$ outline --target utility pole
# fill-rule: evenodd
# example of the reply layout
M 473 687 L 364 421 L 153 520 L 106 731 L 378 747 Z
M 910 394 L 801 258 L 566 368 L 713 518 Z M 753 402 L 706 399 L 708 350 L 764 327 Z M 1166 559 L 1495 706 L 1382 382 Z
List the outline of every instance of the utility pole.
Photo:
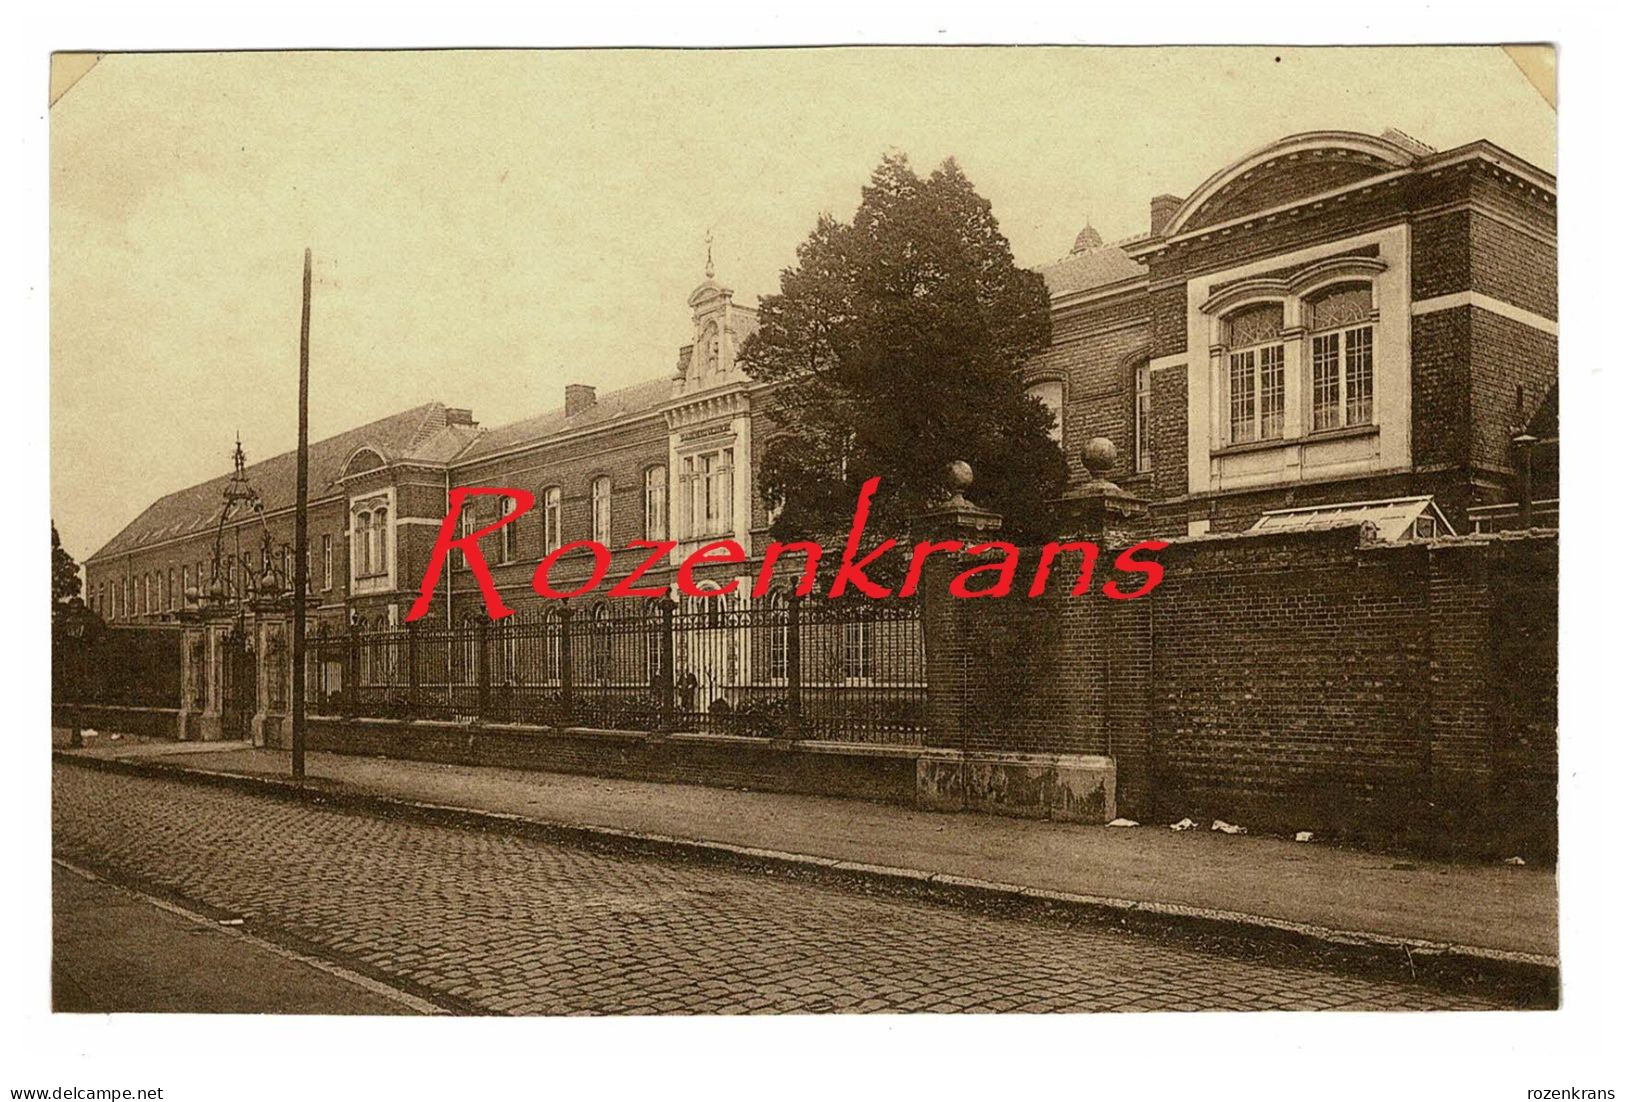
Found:
M 312 278 L 311 251 L 307 246 L 304 256 L 298 397 L 298 426 L 295 527 L 295 557 L 293 587 L 292 699 L 291 732 L 292 772 L 295 779 L 302 781 L 305 775 L 306 670 L 305 655 L 306 631 L 306 595 L 308 587 L 308 423 L 309 347 Z

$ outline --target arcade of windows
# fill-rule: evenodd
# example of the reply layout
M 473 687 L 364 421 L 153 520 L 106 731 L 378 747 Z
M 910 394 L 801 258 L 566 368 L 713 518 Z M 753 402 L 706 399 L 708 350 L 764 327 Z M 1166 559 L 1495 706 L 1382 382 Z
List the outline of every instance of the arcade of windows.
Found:
M 643 474 L 643 538 L 654 540 L 667 538 L 667 471 L 663 465 L 646 468 Z M 613 484 L 608 475 L 595 477 L 589 485 L 591 538 L 607 546 L 611 545 Z M 553 484 L 540 493 L 539 508 L 542 525 L 542 555 L 550 554 L 564 545 L 562 487 Z M 497 562 L 504 564 L 514 563 L 518 557 L 518 525 L 509 524 L 495 533 L 500 542 Z M 463 515 L 461 535 L 470 534 L 477 526 L 471 506 Z M 511 512 L 517 505 L 513 499 L 505 497 L 500 500 L 501 516 Z
M 1228 445 L 1283 440 L 1287 432 L 1287 371 L 1300 371 L 1308 401 L 1304 423 L 1311 434 L 1374 425 L 1374 313 L 1370 283 L 1339 284 L 1303 300 L 1303 330 L 1292 331 L 1285 326 L 1285 303 L 1267 302 L 1242 306 L 1222 318 L 1222 339 L 1228 407 Z M 1300 350 L 1307 344 L 1307 358 Z

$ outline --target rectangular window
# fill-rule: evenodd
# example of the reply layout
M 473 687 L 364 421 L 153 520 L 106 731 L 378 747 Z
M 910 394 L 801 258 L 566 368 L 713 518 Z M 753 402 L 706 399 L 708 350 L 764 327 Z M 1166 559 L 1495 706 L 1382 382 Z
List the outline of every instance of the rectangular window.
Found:
M 561 503 L 562 495 L 559 487 L 552 487 L 546 490 L 544 497 L 544 555 L 557 550 L 562 546 L 561 525 Z
M 657 466 L 645 471 L 645 538 L 652 541 L 665 540 L 668 527 L 667 514 L 667 474 L 665 466 Z
M 331 590 L 333 585 L 334 566 L 333 555 L 333 542 L 331 534 L 323 534 L 322 539 L 322 560 L 321 564 L 322 574 L 322 589 L 326 591 Z
M 872 679 L 875 674 L 874 625 L 870 620 L 851 620 L 844 626 L 843 639 L 843 675 L 847 680 Z
M 1313 338 L 1312 347 L 1312 427 L 1315 432 L 1339 427 L 1341 423 L 1340 334 L 1332 333 Z
M 1230 442 L 1234 444 L 1250 442 L 1257 439 L 1255 353 L 1249 350 L 1230 355 Z
M 1258 387 L 1260 424 L 1259 440 L 1281 439 L 1284 427 L 1285 391 L 1284 346 L 1276 345 L 1258 349 L 1259 377 Z
M 509 564 L 514 562 L 517 554 L 517 521 L 505 525 L 499 530 L 500 546 L 500 564 Z M 517 502 L 513 498 L 505 496 L 500 499 L 501 516 L 507 516 L 517 508 Z
M 1346 402 L 1345 425 L 1368 425 L 1373 423 L 1373 388 L 1374 366 L 1372 329 L 1368 326 L 1345 331 L 1345 380 Z
M 734 449 L 730 447 L 683 458 L 683 471 L 679 493 L 685 534 L 690 538 L 731 534 L 733 530 Z
M 609 477 L 605 476 L 594 480 L 591 487 L 591 499 L 593 540 L 608 547 L 611 537 L 611 485 Z
M 1150 386 L 1150 364 L 1146 363 L 1138 366 L 1135 373 L 1135 411 L 1134 415 L 1135 443 L 1135 470 L 1139 472 L 1148 471 L 1151 467 L 1150 426 L 1151 399 Z

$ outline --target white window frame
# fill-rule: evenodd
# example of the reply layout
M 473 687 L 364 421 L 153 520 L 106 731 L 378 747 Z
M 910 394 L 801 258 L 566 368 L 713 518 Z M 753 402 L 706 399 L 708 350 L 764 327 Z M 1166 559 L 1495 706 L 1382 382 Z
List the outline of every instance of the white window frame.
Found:
M 1152 463 L 1150 435 L 1151 391 L 1151 368 L 1148 360 L 1138 364 L 1134 370 L 1134 409 L 1133 416 L 1134 470 L 1138 473 L 1150 471 Z
M 684 454 L 680 490 L 683 506 L 683 525 L 685 535 L 690 539 L 732 535 L 734 530 L 735 447 L 731 444 Z
M 668 473 L 665 465 L 656 465 L 646 469 L 644 473 L 644 539 L 655 541 L 666 539 L 669 528 L 668 489 Z
M 517 559 L 517 522 L 510 522 L 499 529 L 499 564 L 504 565 L 512 564 Z M 500 516 L 505 517 L 517 508 L 516 500 L 508 495 L 499 498 Z
M 1224 361 L 1225 441 L 1231 446 L 1259 443 L 1278 443 L 1285 440 L 1286 412 L 1286 343 L 1283 336 L 1286 317 L 1286 302 L 1250 302 L 1229 311 L 1223 320 L 1225 338 Z M 1281 311 L 1282 324 L 1273 338 L 1239 346 L 1230 343 L 1230 328 L 1235 315 L 1261 306 L 1273 306 Z M 1237 401 L 1237 377 L 1244 377 L 1248 380 L 1251 411 L 1247 419 L 1247 435 L 1238 434 Z M 1273 431 L 1267 431 L 1265 418 L 1266 372 L 1272 365 L 1274 369 L 1276 405 Z
M 562 546 L 562 489 L 558 486 L 550 486 L 543 493 L 543 551 L 545 555 L 557 550 Z
M 593 540 L 607 547 L 611 545 L 612 531 L 612 502 L 613 486 L 609 475 L 602 475 L 594 478 L 590 484 L 592 535 Z
M 1375 317 L 1369 312 L 1362 320 L 1312 327 L 1309 332 L 1306 378 L 1309 412 L 1308 429 L 1310 434 L 1333 432 L 1346 428 L 1365 428 L 1374 426 L 1376 417 L 1376 383 L 1377 377 Z M 1359 338 L 1364 347 L 1365 377 L 1364 417 L 1357 421 L 1350 420 L 1349 369 L 1354 358 L 1350 353 L 1351 337 Z M 1320 423 L 1321 411 L 1326 408 L 1319 400 L 1319 381 L 1322 365 L 1329 362 L 1335 373 L 1336 398 L 1331 407 L 1332 417 L 1328 423 Z M 1312 320 L 1316 303 L 1320 298 L 1352 286 L 1345 282 L 1324 288 L 1304 298 L 1305 321 Z M 1351 285 L 1364 288 L 1370 300 L 1375 302 L 1375 289 L 1368 283 L 1359 282 Z M 1324 355 L 1329 347 L 1331 356 Z

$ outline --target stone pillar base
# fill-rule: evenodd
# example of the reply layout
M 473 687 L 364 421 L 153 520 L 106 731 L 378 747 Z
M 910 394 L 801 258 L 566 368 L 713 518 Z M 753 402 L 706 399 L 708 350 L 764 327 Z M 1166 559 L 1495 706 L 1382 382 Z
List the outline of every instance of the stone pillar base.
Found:
M 916 805 L 927 810 L 973 810 L 1013 816 L 1102 825 L 1117 817 L 1115 760 L 1106 756 L 1057 754 L 987 753 L 932 750 L 922 754 L 917 763 Z
M 250 721 L 251 742 L 254 746 L 260 748 L 287 749 L 291 743 L 291 720 L 289 716 L 279 714 L 257 713 Z

